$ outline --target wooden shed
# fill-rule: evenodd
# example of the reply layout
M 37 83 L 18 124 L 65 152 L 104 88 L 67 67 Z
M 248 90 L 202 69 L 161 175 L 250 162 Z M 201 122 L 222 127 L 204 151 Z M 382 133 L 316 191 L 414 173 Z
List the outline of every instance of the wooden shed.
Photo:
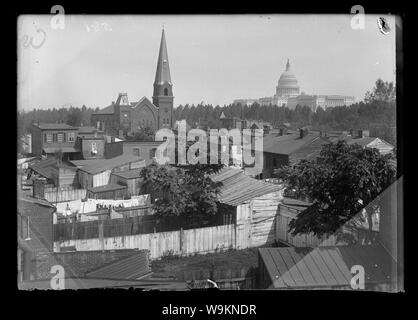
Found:
M 115 184 L 126 186 L 130 195 L 137 195 L 140 193 L 140 189 L 142 180 L 140 176 L 141 169 L 132 169 L 134 170 L 130 170 L 117 172 L 112 173 L 110 181 L 110 183 Z
M 106 185 L 110 183 L 110 177 L 112 173 L 119 172 L 141 168 L 145 166 L 145 161 L 137 156 L 129 155 L 123 155 L 109 159 L 86 160 L 86 165 L 84 165 L 79 161 L 77 165 L 79 168 L 79 182 L 82 187 L 86 189 L 93 188 Z

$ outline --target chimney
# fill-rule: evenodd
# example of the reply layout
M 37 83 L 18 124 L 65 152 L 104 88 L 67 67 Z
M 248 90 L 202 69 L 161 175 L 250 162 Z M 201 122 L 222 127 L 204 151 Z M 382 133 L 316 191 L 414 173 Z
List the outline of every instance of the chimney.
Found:
M 304 136 L 304 131 L 301 127 L 299 130 L 301 140 Z

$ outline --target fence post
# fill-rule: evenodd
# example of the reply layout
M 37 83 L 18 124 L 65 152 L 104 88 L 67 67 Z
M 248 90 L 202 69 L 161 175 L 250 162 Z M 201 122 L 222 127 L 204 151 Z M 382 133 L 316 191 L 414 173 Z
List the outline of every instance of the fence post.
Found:
M 183 244 L 184 234 L 183 229 L 181 226 L 179 233 L 180 231 L 179 236 L 179 246 L 180 254 L 183 255 Z

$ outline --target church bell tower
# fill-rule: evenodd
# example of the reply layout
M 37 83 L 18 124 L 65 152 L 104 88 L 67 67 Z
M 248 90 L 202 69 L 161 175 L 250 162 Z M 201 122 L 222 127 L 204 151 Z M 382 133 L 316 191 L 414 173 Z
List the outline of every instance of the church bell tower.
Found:
M 174 101 L 169 65 L 167 49 L 164 30 L 163 28 L 161 39 L 159 54 L 157 62 L 157 66 L 153 92 L 153 104 L 159 108 L 158 121 L 158 128 L 173 128 L 173 99 Z

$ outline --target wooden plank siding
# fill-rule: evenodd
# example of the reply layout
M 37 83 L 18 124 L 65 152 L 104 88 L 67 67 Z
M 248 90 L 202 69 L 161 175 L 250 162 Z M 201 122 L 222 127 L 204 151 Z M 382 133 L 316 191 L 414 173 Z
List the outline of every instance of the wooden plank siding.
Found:
M 175 255 L 186 256 L 198 253 L 206 253 L 226 250 L 234 247 L 234 225 L 219 226 L 186 230 L 182 230 L 167 232 L 159 232 L 126 236 L 95 238 L 63 241 L 54 243 L 54 251 L 59 252 L 59 247 L 75 246 L 77 251 L 104 250 L 127 249 L 132 249 L 137 248 L 150 250 L 150 258 L 157 259 L 166 256 Z
M 46 192 L 44 194 L 44 198 L 51 203 L 64 202 L 82 199 L 86 197 L 87 190 L 85 189 L 60 189 L 62 190 Z
M 281 198 L 281 192 L 274 192 L 255 198 L 252 202 L 251 234 L 251 246 L 255 247 L 256 246 L 267 245 L 271 244 L 275 242 L 275 219 L 278 213 L 278 208 Z

